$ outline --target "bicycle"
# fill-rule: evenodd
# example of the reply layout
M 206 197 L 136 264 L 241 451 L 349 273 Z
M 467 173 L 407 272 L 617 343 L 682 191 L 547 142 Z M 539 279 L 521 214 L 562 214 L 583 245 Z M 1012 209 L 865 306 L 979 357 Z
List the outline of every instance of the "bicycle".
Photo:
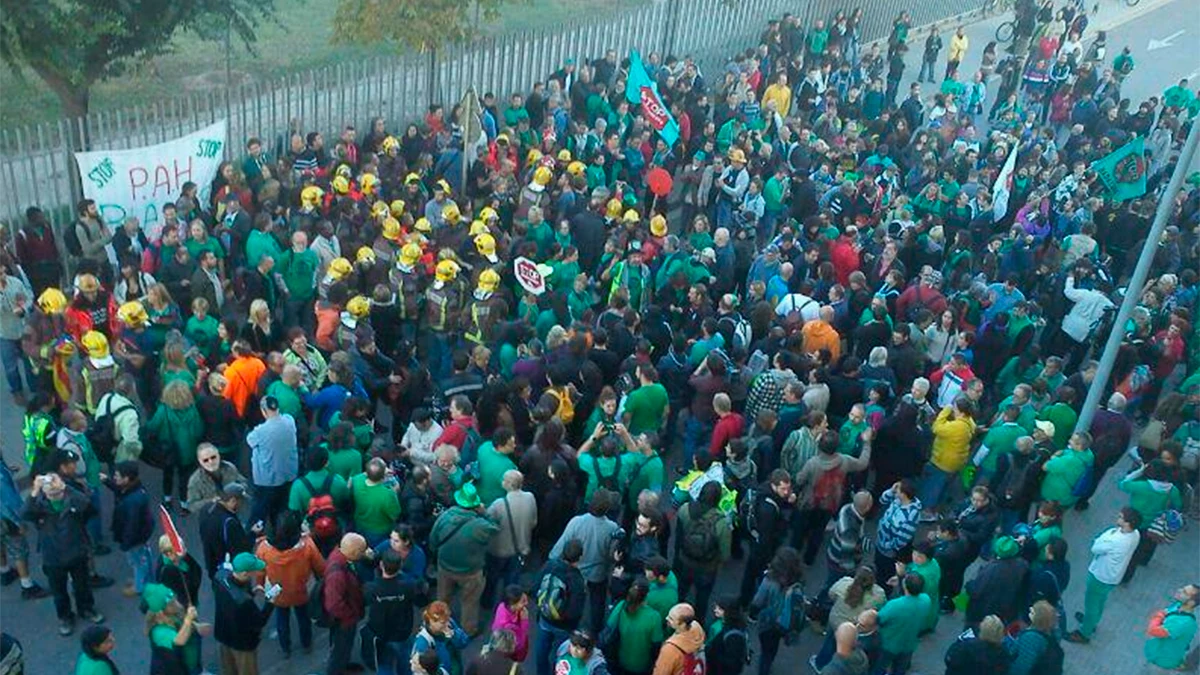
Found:
M 985 4 L 983 10 L 984 15 L 988 16 L 996 14 L 1003 14 L 1014 10 L 1015 6 L 1016 0 L 989 0 Z
M 995 31 L 995 38 L 998 43 L 1006 43 L 1012 40 L 1015 34 L 1016 26 L 1016 19 L 1010 19 L 1000 24 Z

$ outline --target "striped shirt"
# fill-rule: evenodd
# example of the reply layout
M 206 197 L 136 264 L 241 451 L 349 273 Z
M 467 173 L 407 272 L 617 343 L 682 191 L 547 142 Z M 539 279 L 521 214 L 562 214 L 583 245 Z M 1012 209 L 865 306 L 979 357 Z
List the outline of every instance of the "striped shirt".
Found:
M 893 488 L 889 488 L 880 498 L 880 505 L 886 508 L 877 528 L 877 549 L 884 554 L 892 556 L 911 543 L 918 525 L 921 508 L 920 500 L 915 498 L 905 506 L 897 497 Z

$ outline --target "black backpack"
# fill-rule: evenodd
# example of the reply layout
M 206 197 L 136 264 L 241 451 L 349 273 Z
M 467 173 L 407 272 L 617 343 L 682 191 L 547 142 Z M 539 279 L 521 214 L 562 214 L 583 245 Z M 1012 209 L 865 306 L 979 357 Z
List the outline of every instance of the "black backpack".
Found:
M 64 244 L 68 252 L 74 256 L 83 256 L 83 250 L 81 242 L 78 236 L 77 227 L 78 223 L 73 222 L 65 229 L 63 234 L 64 238 Z
M 683 529 L 680 543 L 681 551 L 689 558 L 696 562 L 708 562 L 719 550 L 720 546 L 716 532 L 716 519 L 722 517 L 719 509 L 714 508 L 700 516 L 695 515 L 693 511 L 687 525 Z M 692 505 L 686 508 L 693 509 Z M 716 518 L 711 515 L 716 514 Z
M 97 415 L 86 431 L 86 435 L 93 450 L 99 460 L 108 463 L 113 461 L 118 443 L 115 421 L 118 416 L 128 411 L 134 410 L 133 405 L 123 405 L 113 410 L 113 399 L 111 395 L 106 402 L 103 415 Z
M 616 493 L 620 492 L 619 480 L 621 473 L 621 457 L 619 454 L 614 457 L 615 461 L 614 469 L 612 474 L 608 476 L 603 475 L 600 469 L 597 456 L 593 454 L 591 456 L 592 466 L 597 478 L 597 487 Z

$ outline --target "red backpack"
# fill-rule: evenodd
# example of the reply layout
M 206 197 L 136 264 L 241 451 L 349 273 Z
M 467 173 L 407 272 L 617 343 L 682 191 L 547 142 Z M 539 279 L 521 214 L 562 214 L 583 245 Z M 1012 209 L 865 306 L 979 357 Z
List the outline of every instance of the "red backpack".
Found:
M 677 675 L 706 675 L 706 658 L 703 646 L 692 653 L 685 652 L 683 649 L 674 643 L 669 642 L 667 643 L 682 653 L 682 666 Z
M 306 476 L 299 479 L 310 493 L 306 515 L 313 536 L 322 540 L 336 539 L 340 534 L 340 524 L 337 517 L 338 513 L 332 497 L 331 491 L 334 475 L 331 473 L 327 475 L 320 491 L 314 488 Z
M 842 503 L 845 483 L 845 473 L 842 467 L 838 466 L 822 473 L 813 487 L 811 507 L 832 513 L 836 513 Z

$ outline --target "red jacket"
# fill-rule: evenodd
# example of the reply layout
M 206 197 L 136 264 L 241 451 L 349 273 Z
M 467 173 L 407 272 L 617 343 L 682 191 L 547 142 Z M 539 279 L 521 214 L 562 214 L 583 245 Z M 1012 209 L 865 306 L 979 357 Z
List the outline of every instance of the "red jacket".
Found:
M 446 425 L 442 433 L 433 445 L 434 449 L 444 444 L 449 444 L 460 450 L 463 448 L 468 436 L 468 430 L 477 428 L 474 417 L 456 419 Z
M 80 341 L 84 333 L 93 330 L 99 331 L 111 340 L 119 333 L 119 321 L 117 317 L 117 304 L 112 295 L 106 291 L 101 291 L 102 295 L 97 298 L 98 302 L 95 306 L 85 307 L 82 295 L 76 298 L 68 307 L 65 312 L 65 318 L 66 330 L 76 341 Z M 106 300 L 100 300 L 106 295 Z
M 745 419 L 741 414 L 731 413 L 719 419 L 715 425 L 711 438 L 709 451 L 711 456 L 719 461 L 723 459 L 725 448 L 731 440 L 745 435 Z
M 908 321 L 907 312 L 909 306 L 918 303 L 926 308 L 937 318 L 947 308 L 947 301 L 940 291 L 934 288 L 925 287 L 919 282 L 910 286 L 896 299 L 896 317 L 902 321 Z
M 349 562 L 339 549 L 335 548 L 330 554 L 326 565 L 323 603 L 326 611 L 332 620 L 336 620 L 344 628 L 353 628 L 357 622 L 364 617 L 364 602 L 361 583 L 351 567 Z
M 838 282 L 844 286 L 848 285 L 850 273 L 860 269 L 860 254 L 855 250 L 851 241 L 845 237 L 840 237 L 830 246 L 830 258 L 833 265 Z

